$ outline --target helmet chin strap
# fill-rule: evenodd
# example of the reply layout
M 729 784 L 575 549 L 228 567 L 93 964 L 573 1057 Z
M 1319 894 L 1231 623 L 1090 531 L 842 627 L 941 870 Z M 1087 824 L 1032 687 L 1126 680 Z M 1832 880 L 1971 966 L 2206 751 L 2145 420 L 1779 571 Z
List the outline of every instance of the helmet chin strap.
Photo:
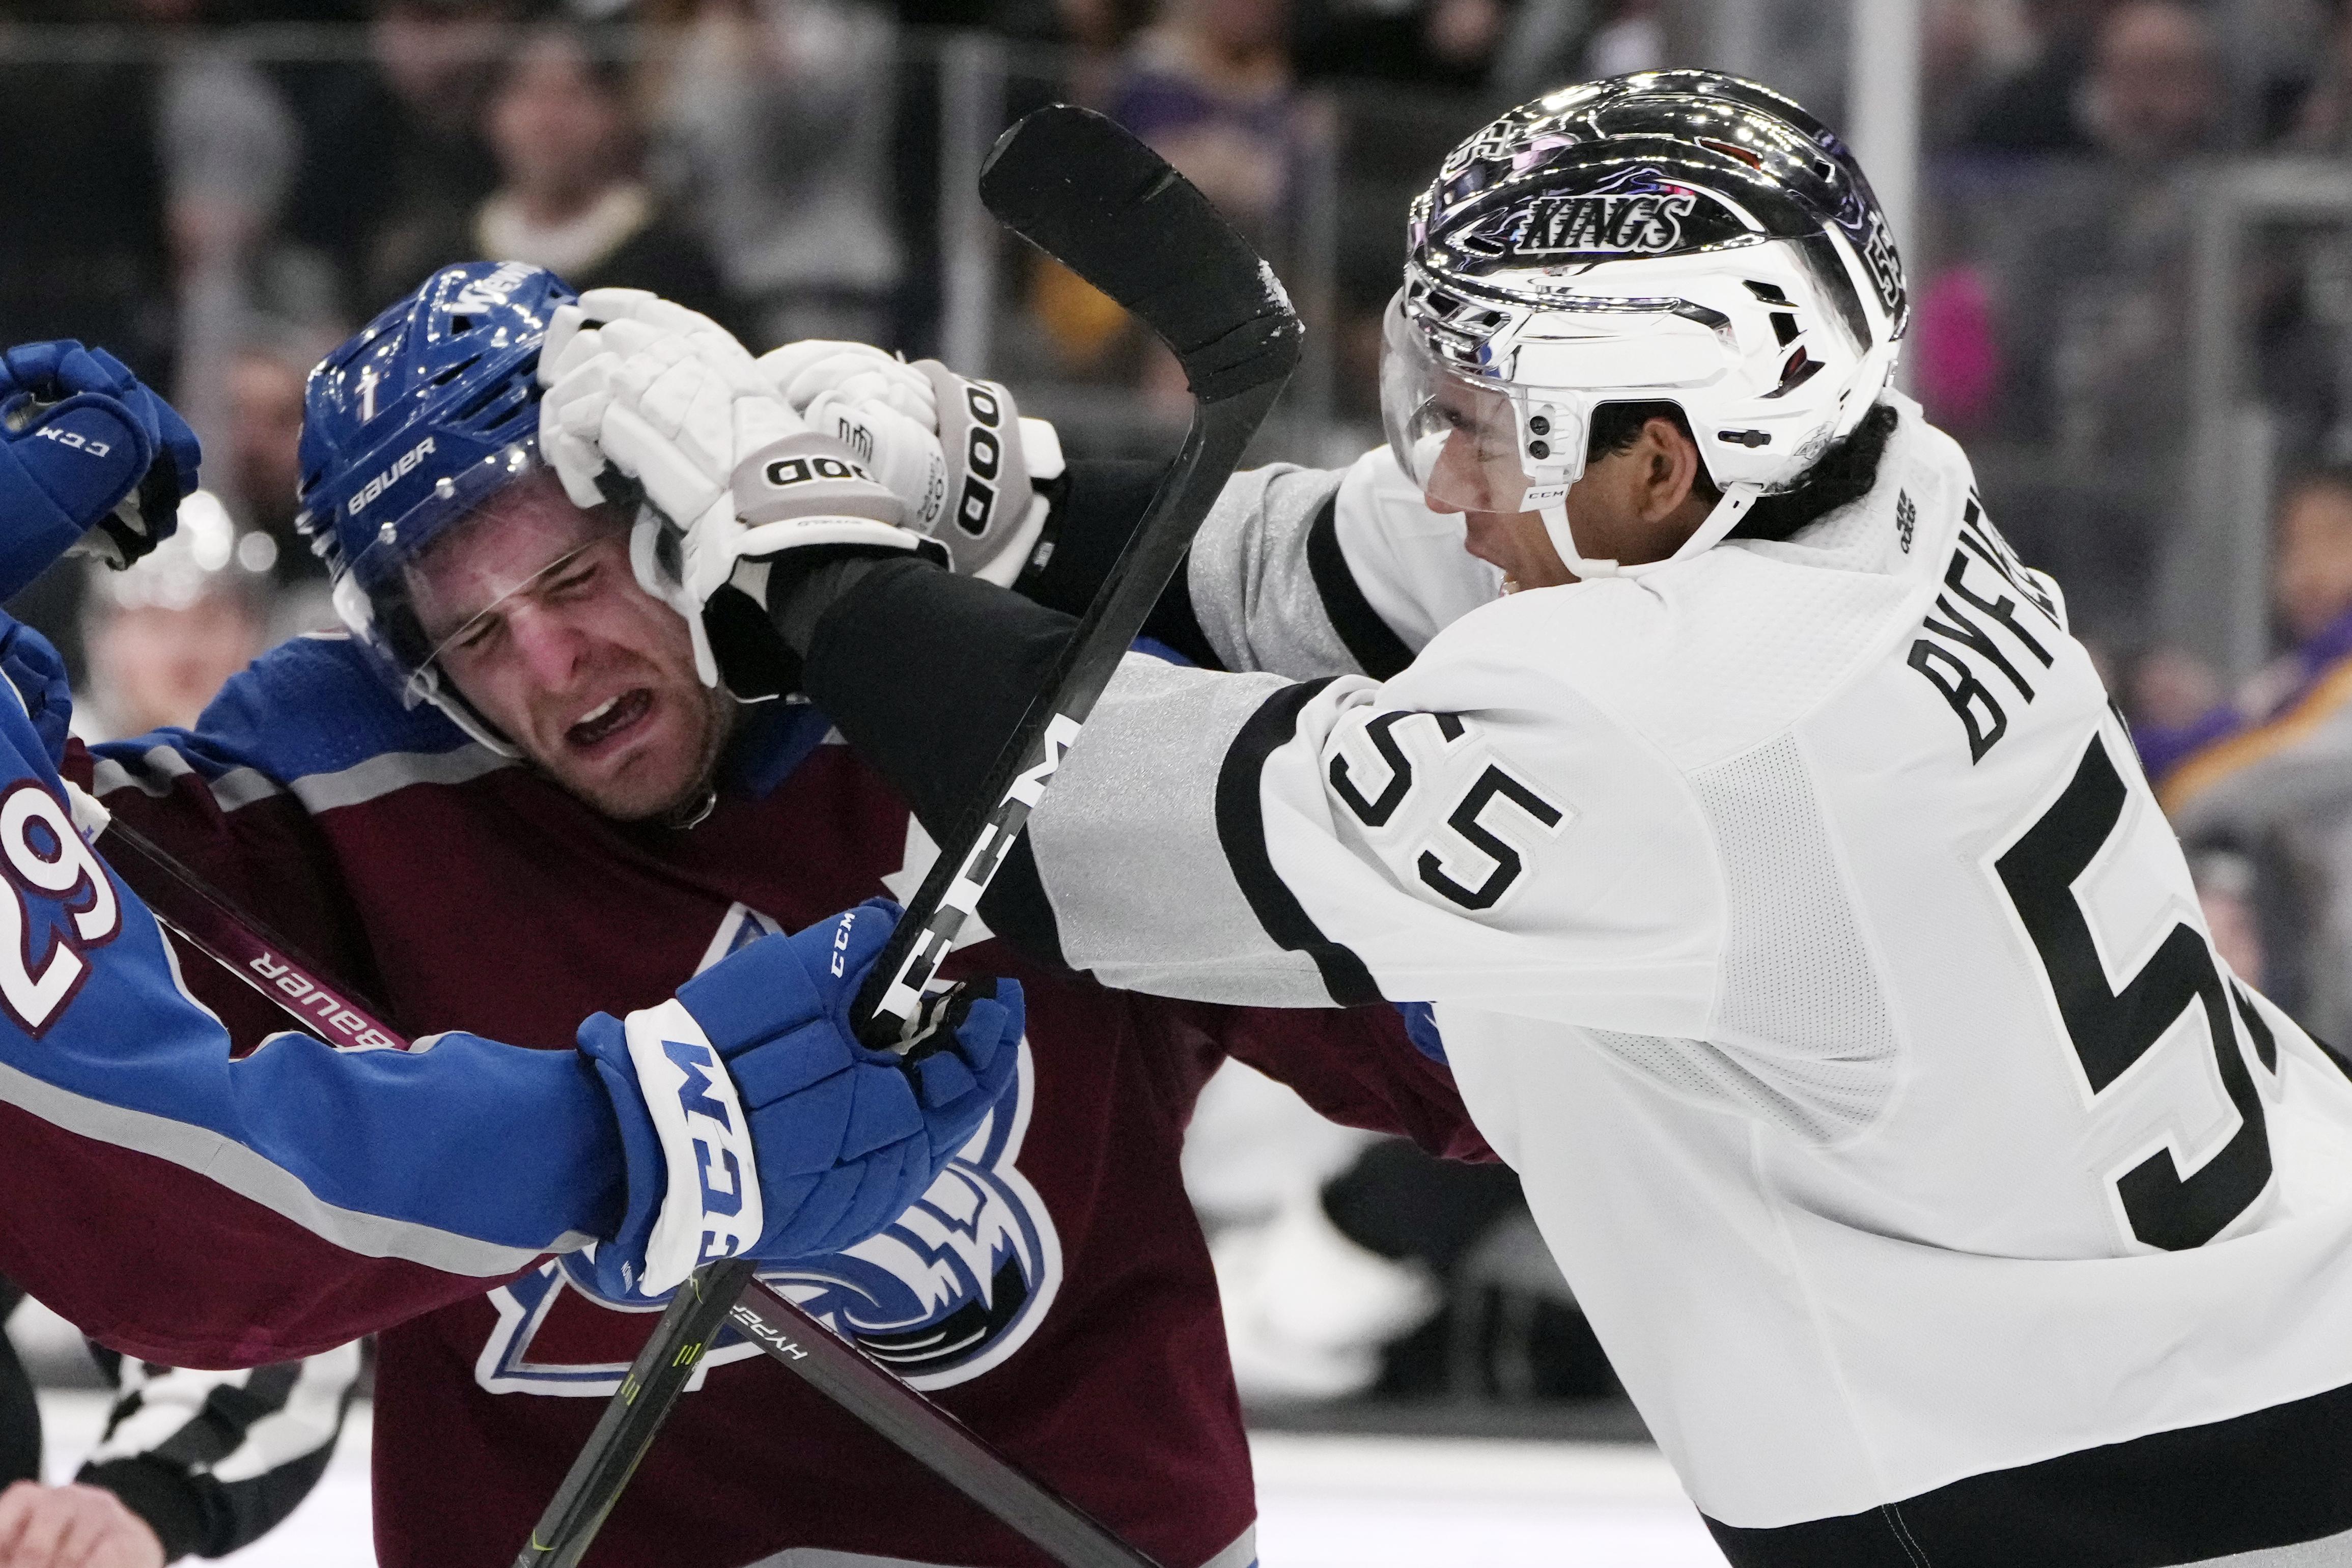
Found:
M 1538 510 L 1546 532 L 1568 569 L 1581 582 L 1611 576 L 1636 577 L 1696 555 L 1714 546 L 1729 534 L 1762 494 L 1762 487 L 1750 483 L 1736 483 L 1726 486 L 1721 497 L 1707 516 L 1671 555 L 1664 561 L 1624 565 L 1613 559 L 1586 557 L 1577 549 L 1563 498 Z
M 646 593 L 674 610 L 688 625 L 698 678 L 705 687 L 717 689 L 720 684 L 719 671 L 698 606 L 662 554 L 663 531 L 671 524 L 648 503 L 641 505 L 630 536 L 630 560 L 635 579 Z

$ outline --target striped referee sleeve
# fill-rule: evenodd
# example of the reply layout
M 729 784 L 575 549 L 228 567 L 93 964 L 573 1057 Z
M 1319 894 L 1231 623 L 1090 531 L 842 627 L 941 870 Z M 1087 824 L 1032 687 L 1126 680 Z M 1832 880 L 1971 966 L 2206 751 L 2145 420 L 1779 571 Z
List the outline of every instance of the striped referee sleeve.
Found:
M 216 1558 L 253 1542 L 289 1515 L 324 1474 L 362 1371 L 362 1345 L 357 1341 L 300 1361 L 237 1372 L 182 1370 L 127 1360 L 119 1363 L 119 1393 L 103 1438 L 76 1479 L 111 1490 L 154 1529 L 169 1560 L 189 1554 Z

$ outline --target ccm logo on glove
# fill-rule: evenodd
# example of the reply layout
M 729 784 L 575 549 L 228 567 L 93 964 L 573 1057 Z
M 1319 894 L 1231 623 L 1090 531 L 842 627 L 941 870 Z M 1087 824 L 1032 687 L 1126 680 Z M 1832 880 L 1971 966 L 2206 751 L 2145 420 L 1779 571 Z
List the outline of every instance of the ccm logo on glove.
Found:
M 649 1278 L 658 1272 L 665 1289 L 677 1282 L 690 1268 L 743 1251 L 759 1239 L 764 1222 L 761 1191 L 744 1173 L 756 1168 L 751 1135 L 734 1082 L 698 1021 L 676 999 L 628 1016 L 626 1044 L 666 1157 L 670 1192 L 698 1194 L 698 1200 L 663 1206 L 646 1247 Z M 713 1184 L 713 1168 L 723 1171 L 725 1183 Z
M 94 458 L 104 458 L 111 451 L 110 443 L 87 439 L 77 434 L 56 426 L 48 426 L 35 432 L 36 437 L 52 440 L 70 448 L 83 450 Z

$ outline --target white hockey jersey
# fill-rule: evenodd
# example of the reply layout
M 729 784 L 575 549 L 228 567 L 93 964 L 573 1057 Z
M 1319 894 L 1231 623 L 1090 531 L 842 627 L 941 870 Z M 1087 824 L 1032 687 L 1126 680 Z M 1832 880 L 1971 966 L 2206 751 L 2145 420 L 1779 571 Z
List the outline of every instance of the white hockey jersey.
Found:
M 1212 523 L 1191 570 L 1200 623 L 1239 675 L 1129 659 L 1032 822 L 1031 841 L 1066 956 L 1111 984 L 1214 1000 L 1297 1005 L 1430 999 L 1464 1095 L 1484 1132 L 1521 1174 L 1537 1219 L 1631 1394 L 1736 1563 L 2084 1563 L 2352 1562 L 2352 1084 L 2337 1059 L 2217 962 L 2179 851 L 2053 584 L 2021 566 L 1980 510 L 1963 454 L 1901 399 L 1902 419 L 1872 494 L 1780 543 L 1736 542 L 1658 572 L 1493 599 L 1486 567 L 1441 560 L 1442 521 L 1383 534 L 1377 513 L 1402 503 L 1378 469 L 1244 476 L 1243 525 Z

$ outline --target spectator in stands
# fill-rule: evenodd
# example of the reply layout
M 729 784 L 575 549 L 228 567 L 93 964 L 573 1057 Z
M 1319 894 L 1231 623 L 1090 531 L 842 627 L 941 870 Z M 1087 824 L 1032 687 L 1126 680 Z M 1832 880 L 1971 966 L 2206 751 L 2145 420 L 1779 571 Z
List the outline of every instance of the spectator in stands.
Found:
M 139 58 L 9 58 L 0 55 L 0 342 L 77 336 L 105 342 L 145 379 L 167 386 L 173 325 L 154 67 Z M 132 21 L 135 7 L 105 0 L 20 0 L 6 8 L 9 22 Z
M 730 289 L 743 302 L 750 339 L 759 346 L 809 337 L 877 342 L 891 335 L 891 304 L 903 270 L 893 219 L 891 153 L 898 58 L 895 30 L 881 10 L 848 0 L 670 0 L 649 14 L 668 36 L 652 111 L 662 149 L 708 228 Z
M 307 372 L 331 344 L 313 343 L 299 333 L 248 339 L 231 357 L 226 377 L 226 433 L 207 465 L 207 473 L 219 477 L 230 514 L 237 522 L 244 558 L 267 574 L 270 582 L 268 644 L 308 632 L 333 629 L 341 624 L 332 607 L 326 567 L 295 529 L 299 476 L 299 442 Z
M 1293 0 L 1290 47 L 1300 79 L 1382 79 L 1477 93 L 1495 100 L 1522 101 L 1569 80 L 1591 74 L 1591 40 L 1619 22 L 1625 5 L 1595 5 L 1578 0 Z M 1444 116 L 1448 110 L 1437 106 L 1423 112 Z
M 2210 137 L 2221 117 L 2221 95 L 2210 24 L 2199 7 L 2175 0 L 2041 0 L 2028 7 L 2037 39 L 2029 66 L 1993 87 L 1981 100 L 1965 141 L 1976 148 L 2013 153 L 2099 154 L 2127 162 L 2153 162 L 2195 150 Z
M 74 731 L 91 742 L 136 735 L 165 726 L 191 727 L 222 685 L 268 647 L 270 551 L 268 534 L 238 531 L 217 499 L 200 489 L 183 500 L 176 535 L 128 570 L 118 572 L 92 564 L 82 632 L 90 668 L 89 686 L 74 700 Z
M 2296 150 L 2317 153 L 2352 153 L 2352 5 L 2337 0 L 2329 41 L 2313 84 L 2298 110 L 2290 140 Z
M 2006 382 L 1990 409 L 2014 435 L 2042 448 L 2051 473 L 2064 476 L 2044 492 L 2001 504 L 2021 549 L 2066 582 L 2079 632 L 2114 650 L 2145 646 L 2167 549 L 2180 529 L 2190 389 L 2182 331 L 2189 313 L 2189 237 L 2199 188 L 2189 155 L 2210 144 L 2222 100 L 2213 39 L 2201 15 L 2175 0 L 2129 0 L 2107 12 L 2090 47 L 2092 67 L 2079 95 L 2083 156 L 2011 170 L 1996 203 L 1993 233 L 1978 237 L 1988 296 L 1999 308 L 1997 352 Z
M 232 513 L 247 529 L 260 531 L 275 542 L 279 558 L 272 573 L 282 581 L 325 575 L 295 530 L 299 479 L 299 440 L 307 374 L 320 354 L 307 353 L 297 344 L 257 339 L 240 345 L 228 366 L 227 403 L 231 416 L 226 439 L 218 453 L 207 452 L 206 472 L 225 488 Z
M 281 244 L 276 226 L 301 155 L 299 124 L 270 76 L 246 47 L 236 29 L 190 26 L 198 0 L 139 0 L 152 19 L 177 26 L 159 81 L 160 129 L 179 317 L 174 402 L 203 441 L 214 445 L 226 434 L 229 363 L 258 298 L 268 295 L 275 310 L 320 315 L 334 310 L 331 286 L 311 268 L 309 287 L 283 269 L 265 265 Z
M 2158 163 L 2187 155 L 2207 145 L 2221 121 L 2222 92 L 2210 24 L 2200 11 L 2178 0 L 2132 0 L 2111 10 L 2097 32 L 2091 72 L 2084 86 L 2077 111 L 2094 146 L 2107 158 L 2127 163 Z
M 1108 110 L 1177 167 L 1237 225 L 1261 239 L 1271 227 L 1293 182 L 1299 112 L 1286 39 L 1288 8 L 1283 0 L 1170 0 L 1160 23 L 1136 37 Z
M 413 247 L 417 230 L 443 221 L 446 212 L 469 210 L 489 193 L 496 180 L 496 164 L 480 132 L 481 111 L 505 36 L 521 0 L 374 0 L 365 60 L 290 64 L 276 72 L 300 130 L 302 156 L 284 219 L 289 237 L 327 258 L 341 284 L 343 314 L 362 321 L 416 281 L 409 276 L 386 283 L 375 263 L 387 248 Z
M 496 189 L 472 208 L 445 207 L 424 222 L 404 245 L 388 246 L 376 276 L 386 297 L 410 287 L 438 266 L 474 258 L 520 260 L 548 268 L 582 290 L 614 285 L 649 289 L 735 326 L 735 311 L 714 259 L 700 239 L 662 204 L 639 173 L 644 136 L 630 99 L 629 62 L 619 51 L 622 41 L 577 24 L 554 22 L 533 25 L 519 35 L 497 72 L 482 121 L 499 178 Z
M 2113 0 L 2027 0 L 2025 19 L 2032 37 L 2027 65 L 2001 80 L 1983 96 L 1963 141 L 1976 148 L 2011 153 L 2080 153 L 2091 144 L 2077 110 L 2082 87 L 2090 67 L 2094 41 L 2102 16 L 2113 7 Z
M 2252 900 L 2267 969 L 2263 987 L 2326 1039 L 2352 1038 L 2352 468 L 2310 473 L 2285 491 L 2278 519 L 2273 586 L 2280 622 L 2296 644 L 2228 705 L 2198 721 L 2186 749 L 2178 735 L 2148 734 L 2145 741 L 2158 796 L 2193 855 L 2220 849 L 2246 857 L 2252 868 Z
M 1286 0 L 1170 0 L 1158 22 L 1134 37 L 1108 91 L 1107 111 L 1156 150 L 1190 180 L 1282 271 L 1289 262 L 1302 161 L 1321 128 L 1295 89 Z M 1117 307 L 1060 268 L 1045 264 L 1034 273 L 1033 306 L 1063 369 L 1127 375 L 1139 366 L 1147 391 L 1166 407 L 1181 406 L 1182 378 L 1173 360 L 1146 340 Z

